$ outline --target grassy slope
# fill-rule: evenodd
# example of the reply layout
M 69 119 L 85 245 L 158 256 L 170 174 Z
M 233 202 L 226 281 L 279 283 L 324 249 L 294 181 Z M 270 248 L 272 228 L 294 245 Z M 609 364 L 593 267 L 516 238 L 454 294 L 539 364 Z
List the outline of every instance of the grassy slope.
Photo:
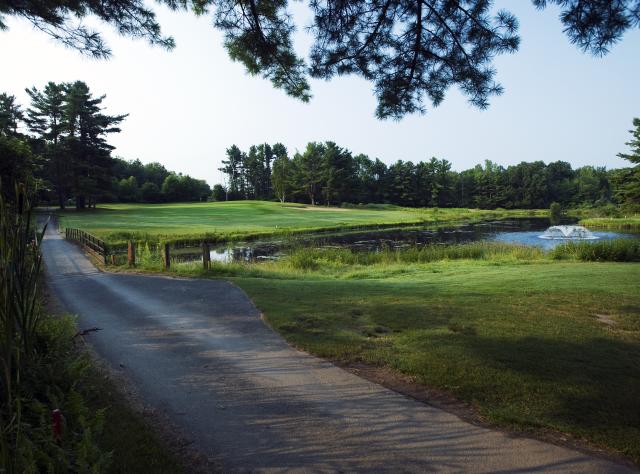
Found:
M 459 220 L 534 215 L 546 215 L 546 211 L 490 211 L 467 209 L 411 209 L 388 206 L 378 209 L 363 208 L 351 209 L 303 206 L 299 205 L 282 205 L 278 203 L 259 201 L 237 201 L 214 203 L 190 203 L 150 205 L 136 204 L 116 204 L 100 206 L 97 210 L 81 212 L 67 211 L 59 213 L 61 227 L 78 227 L 115 243 L 131 238 L 152 240 L 163 239 L 197 238 L 206 235 L 225 239 L 329 228 L 451 221 Z
M 531 262 L 527 264 L 510 262 L 452 261 L 420 265 L 380 266 L 272 274 L 277 278 L 233 278 L 252 297 L 274 328 L 295 345 L 320 356 L 347 361 L 361 361 L 393 367 L 428 385 L 444 389 L 477 407 L 481 414 L 501 425 L 533 430 L 550 428 L 614 448 L 640 462 L 640 294 L 640 267 L 636 264 Z M 597 313 L 610 316 L 618 324 L 611 328 L 596 320 Z

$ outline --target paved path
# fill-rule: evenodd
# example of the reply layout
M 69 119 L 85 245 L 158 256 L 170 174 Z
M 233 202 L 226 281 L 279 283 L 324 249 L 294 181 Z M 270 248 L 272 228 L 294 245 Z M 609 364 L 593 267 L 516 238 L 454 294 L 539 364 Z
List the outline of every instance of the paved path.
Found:
M 47 274 L 53 290 L 66 309 L 79 315 L 80 328 L 99 326 L 102 330 L 86 336 L 100 356 L 116 369 L 123 363 L 125 374 L 137 388 L 146 403 L 165 414 L 182 429 L 195 448 L 222 465 L 227 472 L 433 472 L 631 472 L 628 468 L 568 449 L 471 425 L 448 413 L 410 399 L 344 371 L 327 362 L 292 349 L 261 321 L 259 312 L 243 292 L 229 282 L 104 273 L 97 271 L 79 250 L 50 229 L 43 244 Z

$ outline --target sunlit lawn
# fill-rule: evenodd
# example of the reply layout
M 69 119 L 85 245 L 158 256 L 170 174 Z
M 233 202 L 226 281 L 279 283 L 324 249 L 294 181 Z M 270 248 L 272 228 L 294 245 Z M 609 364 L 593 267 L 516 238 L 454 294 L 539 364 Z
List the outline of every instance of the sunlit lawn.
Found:
M 269 235 L 308 230 L 345 228 L 359 226 L 444 222 L 471 219 L 535 215 L 537 211 L 490 211 L 470 209 L 412 209 L 383 205 L 376 207 L 348 208 L 336 208 L 321 206 L 310 206 L 259 201 L 237 201 L 233 202 L 160 204 L 151 205 L 139 204 L 112 204 L 100 206 L 95 210 L 59 212 L 60 226 L 80 228 L 112 242 L 119 242 L 129 238 L 149 240 L 208 237 L 221 239 Z

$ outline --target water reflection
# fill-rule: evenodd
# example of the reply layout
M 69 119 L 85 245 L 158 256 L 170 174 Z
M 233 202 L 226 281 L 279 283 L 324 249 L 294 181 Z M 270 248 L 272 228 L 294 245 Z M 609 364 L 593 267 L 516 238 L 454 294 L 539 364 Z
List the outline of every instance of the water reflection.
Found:
M 234 243 L 212 248 L 210 256 L 212 261 L 227 263 L 234 262 L 266 261 L 277 259 L 286 254 L 296 247 L 309 246 L 324 248 L 348 248 L 360 251 L 379 251 L 383 249 L 400 249 L 431 244 L 446 244 L 465 243 L 477 241 L 495 241 L 537 246 L 549 249 L 563 242 L 555 240 L 545 240 L 538 237 L 551 225 L 548 218 L 526 218 L 483 222 L 452 227 L 438 228 L 419 226 L 377 230 L 355 231 L 338 234 L 318 234 L 302 236 L 284 240 L 259 241 L 247 243 Z M 633 237 L 633 235 L 611 232 L 597 232 L 593 233 L 600 239 L 609 239 L 623 237 Z M 200 255 L 183 255 L 183 260 L 199 260 Z

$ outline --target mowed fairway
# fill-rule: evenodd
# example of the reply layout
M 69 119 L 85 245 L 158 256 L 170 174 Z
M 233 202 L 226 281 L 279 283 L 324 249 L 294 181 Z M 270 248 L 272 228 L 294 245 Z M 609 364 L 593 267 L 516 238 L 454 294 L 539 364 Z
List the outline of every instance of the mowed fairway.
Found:
M 162 204 L 147 205 L 141 204 L 112 204 L 100 206 L 96 209 L 79 212 L 71 211 L 58 212 L 61 228 L 70 227 L 81 228 L 113 243 L 131 238 L 151 240 L 207 237 L 221 239 L 227 239 L 324 229 L 338 229 L 351 227 L 400 224 L 446 222 L 492 218 L 534 215 L 537 211 L 491 211 L 471 209 L 411 209 L 385 205 L 352 209 L 317 206 L 293 205 L 259 201 L 233 201 L 229 202 Z
M 261 278 L 234 278 L 260 308 L 273 328 L 296 346 L 329 359 L 389 367 L 414 377 L 416 381 L 452 394 L 469 403 L 493 423 L 512 428 L 545 432 L 548 428 L 615 449 L 640 462 L 640 270 L 638 263 L 521 263 L 488 261 L 444 261 L 423 265 L 319 268 L 299 275 L 279 273 L 271 279 L 266 271 Z

